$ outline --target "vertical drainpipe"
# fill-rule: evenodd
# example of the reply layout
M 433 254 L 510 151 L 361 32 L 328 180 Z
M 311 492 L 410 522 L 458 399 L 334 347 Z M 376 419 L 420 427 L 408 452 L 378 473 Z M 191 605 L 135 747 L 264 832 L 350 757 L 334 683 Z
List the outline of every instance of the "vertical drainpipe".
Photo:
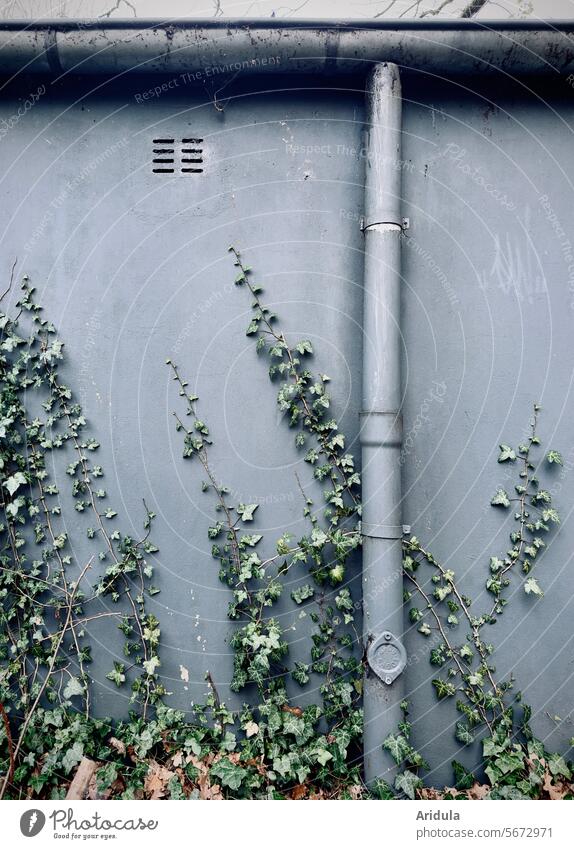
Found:
M 403 615 L 401 477 L 402 418 L 399 410 L 401 394 L 400 363 L 400 258 L 403 223 L 401 216 L 401 86 L 397 65 L 385 63 L 376 66 L 369 76 L 367 88 L 367 138 L 364 230 L 365 242 L 363 341 L 363 409 L 361 415 L 363 506 L 362 522 L 363 544 L 363 590 L 364 636 L 367 664 L 364 688 L 364 764 L 367 783 L 380 776 L 392 782 L 393 771 L 381 745 L 387 734 L 395 732 L 402 717 L 400 703 L 403 697 L 403 679 L 401 674 L 406 665 L 406 653 L 403 644 Z

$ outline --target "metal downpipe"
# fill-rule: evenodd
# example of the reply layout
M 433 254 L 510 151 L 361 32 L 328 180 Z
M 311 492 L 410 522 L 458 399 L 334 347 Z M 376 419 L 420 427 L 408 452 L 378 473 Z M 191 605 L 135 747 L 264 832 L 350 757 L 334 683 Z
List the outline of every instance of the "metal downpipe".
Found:
M 363 583 L 364 639 L 367 661 L 364 691 L 364 764 L 367 783 L 380 776 L 392 781 L 394 771 L 380 746 L 386 735 L 395 732 L 402 717 L 400 703 L 403 697 L 403 670 L 407 661 L 403 642 L 403 616 L 401 478 L 402 419 L 399 411 L 401 392 L 400 369 L 400 257 L 403 222 L 401 216 L 401 86 L 397 65 L 378 64 L 369 77 L 367 87 L 367 138 L 364 229 L 365 247 L 363 337 L 363 411 L 361 415 L 362 475 L 363 487 Z

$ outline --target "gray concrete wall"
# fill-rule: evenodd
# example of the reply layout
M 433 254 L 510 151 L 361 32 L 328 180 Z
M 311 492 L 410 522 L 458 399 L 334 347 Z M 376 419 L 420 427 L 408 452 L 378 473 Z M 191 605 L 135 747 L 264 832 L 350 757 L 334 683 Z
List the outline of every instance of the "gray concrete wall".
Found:
M 189 375 L 215 439 L 214 464 L 240 500 L 260 501 L 256 528 L 272 537 L 300 529 L 301 502 L 294 471 L 312 491 L 309 469 L 297 457 L 288 431 L 274 410 L 274 391 L 244 332 L 249 313 L 245 292 L 235 290 L 227 245 L 241 247 L 289 330 L 314 340 L 318 367 L 332 376 L 336 407 L 355 452 L 360 396 L 363 158 L 361 151 L 364 112 L 360 79 L 330 90 L 296 78 L 231 85 L 216 79 L 194 87 L 181 81 L 160 96 L 142 97 L 161 80 L 46 83 L 47 93 L 4 134 L 0 227 L 4 278 L 15 256 L 20 273 L 29 273 L 68 345 L 68 370 L 99 440 L 111 503 L 117 506 L 126 531 L 140 528 L 142 495 L 158 513 L 155 531 L 160 592 L 150 607 L 162 619 L 164 672 L 175 705 L 186 708 L 205 691 L 203 673 L 208 667 L 223 691 L 229 678 L 227 591 L 219 582 L 205 533 L 212 516 L 209 497 L 199 493 L 200 470 L 184 463 L 170 414 L 177 401 L 163 360 L 170 355 Z M 458 573 L 481 611 L 489 556 L 504 551 L 510 524 L 487 504 L 507 471 L 496 463 L 497 443 L 520 441 L 534 401 L 542 402 L 541 435 L 573 465 L 571 332 L 574 315 L 574 267 L 568 259 L 572 110 L 566 89 L 538 92 L 518 84 L 511 90 L 497 82 L 481 93 L 476 82 L 430 84 L 417 76 L 404 81 L 404 212 L 412 221 L 404 249 L 404 412 L 405 418 L 404 517 L 444 562 Z M 518 686 L 536 709 L 536 730 L 551 745 L 564 748 L 572 733 L 572 567 L 571 560 L 573 479 L 558 472 L 553 480 L 565 521 L 539 567 L 546 598 L 538 602 L 524 595 L 519 579 L 512 586 L 513 603 L 493 632 L 499 674 L 515 673 Z M 436 767 L 430 781 L 449 780 L 451 758 L 473 760 L 474 752 L 460 753 L 451 733 L 456 714 L 433 699 L 427 642 L 410 631 L 408 680 L 416 742 Z M 206 169 L 202 175 L 159 176 L 150 172 L 153 137 L 203 137 Z M 126 707 L 104 676 L 120 646 L 109 629 L 93 630 L 102 648 L 93 667 L 99 710 L 118 713 Z M 31 78 L 4 88 L 0 114 L 8 121 L 42 81 Z M 286 604 L 282 622 L 294 624 L 293 652 L 304 657 L 306 626 Z M 189 670 L 189 684 L 181 680 L 180 664 Z M 547 219 L 553 210 L 564 235 Z
M 413 446 L 406 457 L 404 483 L 405 513 L 421 539 L 461 578 L 477 614 L 487 607 L 490 596 L 483 590 L 490 556 L 506 551 L 513 518 L 488 506 L 497 486 L 514 487 L 516 470 L 497 464 L 498 444 L 521 442 L 535 401 L 541 402 L 540 434 L 546 446 L 563 451 L 567 469 L 543 476 L 549 488 L 554 487 L 563 522 L 539 565 L 539 578 L 547 597 L 538 601 L 524 594 L 519 574 L 512 580 L 511 603 L 492 631 L 498 675 L 515 674 L 516 688 L 535 709 L 535 729 L 549 745 L 564 749 L 572 735 L 573 612 L 572 511 L 574 500 L 572 414 L 574 267 L 568 255 L 574 240 L 571 218 L 573 109 L 566 83 L 539 91 L 533 82 L 506 87 L 502 81 L 482 91 L 478 83 L 430 85 L 414 79 L 405 86 L 404 179 L 405 211 L 412 225 L 404 252 L 404 326 L 405 434 L 411 431 Z M 429 698 L 430 681 L 436 671 L 423 658 L 409 673 L 416 738 L 437 768 L 428 780 L 448 779 L 451 758 L 463 755 L 453 750 L 452 735 L 456 714 Z M 416 632 L 409 635 L 408 647 L 415 660 L 421 640 Z M 564 234 L 547 220 L 553 210 Z
M 162 669 L 174 705 L 184 709 L 205 693 L 204 673 L 209 668 L 223 697 L 232 672 L 227 642 L 233 627 L 226 616 L 229 593 L 219 580 L 206 530 L 216 517 L 211 497 L 201 493 L 202 468 L 182 460 L 182 442 L 171 414 L 180 401 L 165 364 L 166 356 L 177 362 L 201 399 L 199 410 L 213 432 L 213 470 L 231 489 L 234 502 L 260 502 L 254 527 L 269 537 L 268 553 L 282 532 L 303 533 L 303 501 L 294 473 L 320 506 L 322 495 L 275 406 L 276 389 L 245 331 L 251 310 L 249 294 L 233 285 L 236 271 L 227 248 L 233 242 L 256 271 L 287 333 L 311 339 L 317 350 L 316 368 L 332 376 L 334 401 L 353 450 L 356 446 L 360 385 L 362 256 L 358 221 L 363 195 L 363 162 L 358 154 L 362 124 L 361 100 L 350 91 L 302 91 L 299 83 L 274 81 L 274 91 L 238 90 L 219 112 L 204 89 L 184 83 L 148 100 L 142 96 L 158 79 L 54 85 L 3 137 L 4 164 L 1 222 L 4 273 L 17 256 L 19 272 L 29 274 L 65 340 L 68 356 L 66 371 L 99 440 L 110 503 L 119 511 L 118 525 L 135 536 L 141 532 L 142 496 L 158 515 L 152 536 L 159 548 L 156 582 L 162 589 L 149 606 L 162 622 Z M 125 713 L 128 694 L 104 679 L 114 659 L 122 660 L 120 635 L 107 623 L 92 630 L 96 700 L 100 712 Z M 203 137 L 204 161 L 202 174 L 152 174 L 153 138 Z M 289 585 L 280 621 L 292 630 L 293 656 L 308 661 L 307 624 L 289 597 Z M 19 95 L 35 92 L 42 81 L 32 78 L 4 96 L 2 116 L 17 114 Z M 89 550 L 76 541 L 77 558 L 82 563 Z M 189 683 L 181 679 L 180 665 L 189 671 Z M 305 580 L 303 569 L 292 580 Z M 62 489 L 70 482 L 62 472 Z

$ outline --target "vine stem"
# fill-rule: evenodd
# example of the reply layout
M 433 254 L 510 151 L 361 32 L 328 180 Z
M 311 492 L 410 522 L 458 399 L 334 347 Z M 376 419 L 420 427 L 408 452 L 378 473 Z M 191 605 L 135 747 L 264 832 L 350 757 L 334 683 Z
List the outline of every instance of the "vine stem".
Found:
M 436 561 L 434 557 L 427 551 L 420 546 L 411 546 L 407 541 L 406 546 L 410 551 L 421 553 L 430 564 L 436 566 L 450 587 L 471 628 L 473 636 L 473 642 L 483 662 L 486 672 L 494 691 L 498 695 L 499 687 L 494 680 L 488 662 L 488 657 L 483 643 L 480 637 L 480 631 L 478 627 L 475 623 L 461 594 L 453 581 L 446 578 L 446 571 L 442 565 Z M 411 577 L 408 572 L 405 572 L 407 577 Z
M 66 569 L 59 549 L 56 543 L 56 538 L 53 528 L 42 481 L 34 465 L 33 470 L 35 474 L 39 495 L 39 499 L 43 510 L 47 528 L 49 533 L 52 546 L 59 564 L 62 584 L 63 588 L 67 593 L 66 580 Z M 87 674 L 86 674 L 82 660 L 80 647 L 75 627 L 73 614 L 70 623 L 70 629 L 76 650 L 78 666 L 81 679 L 84 685 L 84 701 L 86 718 L 88 718 L 90 713 L 90 697 Z M 33 442 L 31 442 L 32 456 L 39 455 L 37 448 Z M 47 577 L 50 575 L 48 570 Z
M 298 397 L 310 422 L 316 425 L 318 421 L 316 416 L 310 408 L 304 393 L 298 388 L 298 377 L 292 349 L 288 344 L 283 333 L 277 333 L 267 317 L 266 309 L 262 303 L 257 292 L 253 287 L 248 278 L 249 270 L 243 263 L 239 252 L 232 245 L 230 249 L 235 257 L 235 261 L 254 300 L 254 306 L 259 310 L 268 333 L 274 338 L 276 342 L 281 343 L 288 356 L 290 367 L 290 373 L 299 391 Z M 355 507 L 359 506 L 358 498 L 347 483 L 344 473 L 340 467 L 338 454 L 327 445 L 327 438 L 323 434 L 313 430 L 326 457 L 332 462 L 338 473 L 342 478 L 344 489 L 353 501 Z
M 7 779 L 8 784 L 11 783 L 14 774 L 15 766 L 15 759 L 14 746 L 9 719 L 8 715 L 3 704 L 0 701 L 0 713 L 2 717 L 6 735 L 9 754 L 9 762 L 10 764 Z
M 435 621 L 443 639 L 450 652 L 453 659 L 457 666 L 464 684 L 464 676 L 468 674 L 468 671 L 464 669 L 460 663 L 456 650 L 452 645 L 444 629 L 442 622 L 439 617 L 430 598 L 417 581 L 409 572 L 405 572 L 406 576 L 415 586 L 420 594 L 427 603 L 429 609 Z M 492 727 L 485 710 L 479 703 L 475 703 L 483 716 L 483 720 L 492 733 Z M 473 685 L 467 684 L 472 690 L 474 692 Z
M 58 391 L 58 396 L 63 413 L 65 415 L 72 441 L 80 463 L 83 477 L 83 483 L 89 496 L 90 504 L 97 521 L 99 530 L 104 540 L 115 565 L 121 566 L 121 562 L 117 556 L 115 549 L 102 521 L 102 517 L 97 506 L 94 493 L 91 484 L 86 460 L 76 434 L 75 426 L 71 419 L 70 411 L 67 404 L 63 390 L 58 381 L 55 372 L 51 370 L 54 380 L 53 384 Z M 144 661 L 148 661 L 148 650 L 138 609 L 131 593 L 129 582 L 125 574 L 122 574 L 126 597 L 131 608 L 138 632 L 143 653 Z M 144 719 L 147 713 L 150 695 L 148 682 L 146 686 L 146 694 L 142 708 Z M 138 570 L 140 579 L 143 583 L 140 570 Z
M 220 486 L 210 466 L 205 442 L 202 447 L 197 453 L 203 468 L 216 494 L 217 498 L 226 518 L 227 528 L 232 548 L 232 557 L 238 575 L 241 570 L 241 563 L 239 542 L 237 534 L 237 528 Z M 174 374 L 174 378 L 190 407 L 190 413 L 196 417 L 194 398 L 187 392 L 187 384 L 180 375 L 177 365 L 170 361 L 169 364 Z M 174 411 L 173 415 L 179 426 L 190 438 L 194 432 L 186 428 L 180 417 Z M 244 582 L 243 587 L 247 594 L 249 605 L 252 605 L 252 594 Z
M 91 566 L 93 558 L 91 558 L 83 568 L 71 594 L 64 625 L 58 637 L 56 644 L 52 649 L 51 658 L 45 677 L 33 703 L 25 718 L 15 747 L 13 753 L 13 759 L 16 760 L 24 740 L 28 728 L 33 716 L 51 677 L 58 657 L 58 653 L 65 634 L 69 626 L 70 620 L 72 616 L 72 602 L 79 588 L 81 582 L 86 573 Z M 9 774 L 6 774 L 0 792 L 0 801 L 4 797 L 9 781 Z

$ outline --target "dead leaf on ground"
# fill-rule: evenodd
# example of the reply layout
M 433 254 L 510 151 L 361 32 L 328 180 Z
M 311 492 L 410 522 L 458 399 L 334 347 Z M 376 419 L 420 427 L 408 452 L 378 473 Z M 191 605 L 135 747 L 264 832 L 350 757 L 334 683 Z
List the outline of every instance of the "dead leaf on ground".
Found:
M 351 785 L 348 789 L 349 794 L 353 800 L 358 799 L 363 799 L 364 789 L 362 785 L 358 784 L 359 785 Z
M 292 790 L 290 794 L 290 798 L 296 800 L 304 799 L 308 792 L 307 786 L 303 784 L 300 784 L 295 786 Z
M 324 791 L 320 790 L 318 791 L 313 791 L 309 796 L 309 800 L 325 800 L 326 798 Z
M 443 793 L 434 788 L 429 788 L 425 787 L 420 789 L 419 794 L 419 798 L 427 800 L 436 800 L 442 798 Z
M 179 751 L 174 755 L 173 756 L 171 760 L 173 766 L 175 767 L 179 767 L 183 764 L 184 760 L 184 757 L 183 752 Z
M 299 717 L 303 715 L 303 710 L 299 707 L 292 707 L 286 704 L 281 707 L 283 711 Z
M 544 779 L 543 788 L 548 794 L 549 800 L 562 800 L 568 794 L 572 793 L 572 787 L 567 783 L 556 779 L 552 777 L 549 771 L 546 771 Z
M 122 756 L 126 754 L 126 745 L 122 741 L 115 737 L 110 737 L 109 742 L 110 746 Z
M 100 770 L 98 770 L 90 779 L 87 798 L 91 800 L 106 800 L 112 798 L 117 798 L 125 789 L 125 784 L 122 777 L 118 775 L 118 777 L 104 790 L 98 790 L 98 774 Z
M 200 799 L 211 800 L 223 800 L 223 796 L 220 785 L 216 784 L 212 785 L 210 781 L 209 772 L 209 767 L 215 758 L 211 755 L 202 760 L 191 754 L 190 761 L 197 771 L 198 775 L 196 782 L 200 795 Z
M 492 789 L 492 787 L 486 784 L 480 784 L 476 781 L 468 791 L 468 798 L 476 800 L 482 800 L 486 798 L 489 793 Z
M 168 783 L 175 773 L 163 766 L 152 760 L 149 764 L 148 772 L 144 781 L 144 792 L 148 795 L 150 799 L 161 799 L 166 795 Z

